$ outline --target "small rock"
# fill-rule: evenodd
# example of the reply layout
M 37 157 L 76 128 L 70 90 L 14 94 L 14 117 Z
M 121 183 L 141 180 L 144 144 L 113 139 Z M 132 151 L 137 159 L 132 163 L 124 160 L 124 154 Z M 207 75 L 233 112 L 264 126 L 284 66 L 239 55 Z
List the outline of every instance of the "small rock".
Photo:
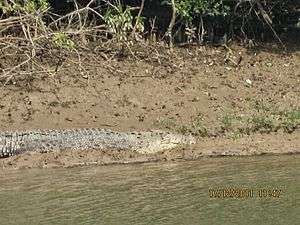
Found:
M 268 67 L 272 67 L 274 65 L 270 62 L 266 62 L 266 66 Z
M 53 101 L 49 103 L 49 106 L 55 107 L 59 106 L 59 102 L 55 101 Z
M 140 116 L 136 116 L 138 117 L 138 121 L 141 122 L 143 122 L 145 118 L 145 116 L 143 115 L 138 115 Z
M 250 79 L 246 79 L 246 83 L 250 86 L 252 85 L 252 81 Z
M 194 102 L 198 102 L 200 99 L 197 97 L 195 97 L 190 101 Z

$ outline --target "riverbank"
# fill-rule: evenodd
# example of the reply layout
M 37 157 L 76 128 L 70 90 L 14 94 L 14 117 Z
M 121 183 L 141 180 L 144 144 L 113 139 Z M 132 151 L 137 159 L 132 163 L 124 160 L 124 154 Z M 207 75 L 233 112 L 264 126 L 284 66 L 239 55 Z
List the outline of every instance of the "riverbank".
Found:
M 51 129 L 97 127 L 121 131 L 144 131 L 161 129 L 183 134 L 192 134 L 199 140 L 197 145 L 185 150 L 180 149 L 151 156 L 132 153 L 87 151 L 89 152 L 70 152 L 43 154 L 28 154 L 0 160 L 0 167 L 43 167 L 80 165 L 85 163 L 100 164 L 138 162 L 197 158 L 203 155 L 246 155 L 272 153 L 291 153 L 299 151 L 300 97 L 300 53 L 297 44 L 289 46 L 288 50 L 284 52 L 272 44 L 250 48 L 246 48 L 233 43 L 229 49 L 223 47 L 195 46 L 175 47 L 172 51 L 161 45 L 149 45 L 143 48 L 133 48 L 119 54 L 112 50 L 108 51 L 93 43 L 93 50 L 83 50 L 67 57 L 61 63 L 59 58 L 47 56 L 38 63 L 43 66 L 45 73 L 36 73 L 24 67 L 24 72 L 12 77 L 6 85 L 0 85 L 0 114 L 1 130 Z M 1 66 L 8 67 L 13 60 L 2 59 Z
M 157 153 L 153 154 L 141 154 L 131 151 L 118 151 L 108 150 L 104 151 L 90 150 L 81 151 L 79 150 L 66 150 L 61 152 L 41 153 L 28 153 L 0 160 L 0 169 L 14 169 L 37 168 L 55 168 L 94 165 L 102 165 L 121 164 L 138 163 L 155 162 L 196 160 L 205 157 L 247 156 L 269 155 L 288 154 L 300 154 L 300 147 L 299 134 L 285 134 L 272 134 L 266 135 L 258 134 L 245 137 L 236 140 L 225 138 L 202 138 L 198 140 L 197 144 Z

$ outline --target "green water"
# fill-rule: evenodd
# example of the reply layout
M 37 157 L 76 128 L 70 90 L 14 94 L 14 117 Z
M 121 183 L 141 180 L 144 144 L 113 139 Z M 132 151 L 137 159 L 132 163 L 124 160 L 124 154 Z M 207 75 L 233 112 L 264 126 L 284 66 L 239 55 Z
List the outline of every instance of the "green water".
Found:
M 39 169 L 8 171 L 0 171 L 0 225 L 14 225 L 69 224 L 73 225 L 82 224 L 132 225 L 145 224 L 149 225 L 172 224 L 185 225 L 200 224 L 219 225 L 234 224 L 256 225 L 261 224 L 289 224 L 293 225 L 300 224 L 300 156 L 263 156 L 259 157 L 204 159 L 192 162 L 164 163 L 150 164 L 106 166 L 102 167 L 88 167 L 65 169 Z M 253 196 L 241 198 L 226 197 L 216 198 L 210 196 L 209 190 L 222 189 L 227 188 L 247 188 L 253 190 Z M 267 196 L 260 197 L 257 191 L 261 189 L 281 190 L 280 195 L 275 197 Z

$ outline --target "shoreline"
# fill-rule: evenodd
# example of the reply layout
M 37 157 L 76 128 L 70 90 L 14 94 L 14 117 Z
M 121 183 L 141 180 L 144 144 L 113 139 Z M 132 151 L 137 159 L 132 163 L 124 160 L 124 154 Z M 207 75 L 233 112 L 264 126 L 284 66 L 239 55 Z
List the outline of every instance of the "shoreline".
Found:
M 226 138 L 205 138 L 199 139 L 195 145 L 187 146 L 183 146 L 179 148 L 164 151 L 153 154 L 141 154 L 133 151 L 109 150 L 72 150 L 58 151 L 47 153 L 26 153 L 8 158 L 0 159 L 0 170 L 4 171 L 12 169 L 49 168 L 68 168 L 80 166 L 102 166 L 118 164 L 134 164 L 155 162 L 156 163 L 172 161 L 177 161 L 175 162 L 198 160 L 206 157 L 210 158 L 217 157 L 235 157 L 244 156 L 248 157 L 266 155 L 275 155 L 300 154 L 300 133 L 296 132 L 292 134 L 272 134 L 264 135 L 258 134 L 252 135 L 235 140 Z

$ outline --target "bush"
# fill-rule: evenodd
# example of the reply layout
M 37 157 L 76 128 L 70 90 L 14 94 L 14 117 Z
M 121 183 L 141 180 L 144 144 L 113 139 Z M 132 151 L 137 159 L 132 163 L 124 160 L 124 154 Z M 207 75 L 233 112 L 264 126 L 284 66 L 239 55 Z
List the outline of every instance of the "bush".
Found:
M 48 7 L 49 9 L 49 4 L 48 0 L 34 0 L 22 1 L 18 0 L 16 1 L 8 1 L 10 2 L 5 1 L 1 1 L 0 4 L 0 9 L 4 15 L 9 15 L 19 13 L 23 13 L 34 14 L 34 13 L 43 11 L 47 10 Z
M 183 18 L 185 22 L 191 23 L 195 17 L 196 18 L 207 16 L 226 16 L 228 13 L 230 9 L 227 5 L 224 5 L 223 0 L 175 0 L 176 8 L 179 15 Z

